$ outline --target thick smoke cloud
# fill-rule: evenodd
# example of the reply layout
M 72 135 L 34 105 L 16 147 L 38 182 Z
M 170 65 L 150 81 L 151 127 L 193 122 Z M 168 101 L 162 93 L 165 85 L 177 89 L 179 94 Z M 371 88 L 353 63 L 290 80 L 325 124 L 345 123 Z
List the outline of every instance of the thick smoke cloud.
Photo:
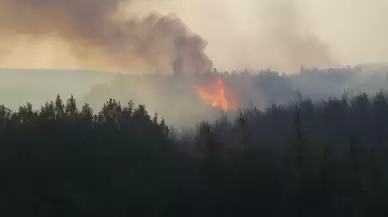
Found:
M 151 0 L 134 2 L 133 13 L 142 10 L 145 14 L 154 10 L 166 12 L 176 12 L 193 29 L 210 42 L 206 51 L 214 62 L 217 68 L 222 68 L 242 70 L 246 68 L 257 70 L 270 68 L 287 72 L 298 72 L 302 64 L 306 67 L 317 67 L 321 68 L 337 66 L 340 61 L 331 48 L 314 30 L 312 25 L 308 23 L 308 17 L 305 13 L 307 5 L 297 0 L 214 0 L 210 2 L 206 0 Z
M 43 39 L 57 38 L 69 45 L 71 54 L 85 67 L 111 70 L 153 72 L 157 71 L 183 73 L 193 73 L 211 69 L 212 63 L 204 53 L 207 43 L 200 37 L 192 33 L 181 20 L 171 15 L 165 16 L 153 13 L 142 19 L 134 18 L 123 18 L 119 13 L 121 6 L 131 4 L 128 0 L 1 0 L 0 5 L 0 39 L 11 39 L 22 37 L 30 43 L 35 43 Z
M 196 71 L 192 65 L 202 68 L 209 68 L 210 62 L 201 49 L 203 48 L 218 69 L 239 70 L 246 68 L 254 70 L 270 68 L 281 71 L 290 72 L 298 71 L 300 66 L 311 67 L 331 67 L 341 65 L 355 65 L 363 63 L 388 62 L 387 29 L 387 14 L 388 4 L 386 0 L 242 0 L 129 0 L 125 1 L 111 0 L 82 0 L 78 1 L 64 0 L 0 0 L 0 66 L 7 67 L 37 68 L 41 67 L 56 68 L 93 68 L 103 70 L 129 71 L 133 72 L 173 71 L 180 67 L 190 68 L 191 72 Z M 193 35 L 183 23 L 173 16 L 149 15 L 154 11 L 163 14 L 174 13 L 195 32 L 208 41 L 208 47 L 200 37 Z M 185 39 L 185 49 L 181 48 L 175 38 L 182 36 L 182 31 Z M 177 55 L 180 51 L 186 56 Z M 183 59 L 176 62 L 178 56 Z M 128 30 L 135 27 L 136 31 Z M 158 23 L 157 29 L 153 23 Z M 145 17 L 140 19 L 135 16 Z
M 242 70 L 246 67 L 252 69 L 265 69 L 269 67 L 276 70 L 294 72 L 296 67 L 299 72 L 300 65 L 317 67 L 329 65 L 331 67 L 354 65 L 366 63 L 381 63 L 388 62 L 388 44 L 386 40 L 388 36 L 388 16 L 386 12 L 388 8 L 388 0 L 248 0 L 149 0 L 134 2 L 133 12 L 141 11 L 146 14 L 151 11 L 159 11 L 163 13 L 175 12 L 194 31 L 198 33 L 209 42 L 206 52 L 211 58 L 217 68 L 223 70 L 224 67 L 230 70 L 234 68 Z

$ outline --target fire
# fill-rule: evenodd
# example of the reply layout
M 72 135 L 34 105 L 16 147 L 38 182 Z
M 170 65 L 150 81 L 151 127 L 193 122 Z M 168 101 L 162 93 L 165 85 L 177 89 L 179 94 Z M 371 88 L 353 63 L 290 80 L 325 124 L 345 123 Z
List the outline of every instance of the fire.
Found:
M 217 80 L 215 81 L 211 81 L 205 86 L 204 87 L 197 85 L 194 86 L 195 89 L 200 98 L 204 101 L 210 103 L 213 108 L 218 108 L 226 112 L 230 110 L 237 110 L 237 104 L 235 99 L 229 91 L 226 95 L 225 90 L 224 84 L 222 80 Z

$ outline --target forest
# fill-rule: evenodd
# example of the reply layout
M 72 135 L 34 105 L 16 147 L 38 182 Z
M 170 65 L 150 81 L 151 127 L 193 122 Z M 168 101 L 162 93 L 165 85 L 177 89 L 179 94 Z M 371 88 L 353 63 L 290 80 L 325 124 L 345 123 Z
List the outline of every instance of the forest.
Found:
M 191 216 L 380 216 L 386 216 L 388 212 L 388 172 L 387 168 L 388 158 L 388 95 L 382 91 L 372 96 L 363 93 L 351 97 L 346 94 L 315 103 L 310 99 L 301 97 L 292 103 L 271 105 L 264 109 L 251 108 L 237 111 L 234 118 L 222 113 L 217 121 L 199 123 L 195 129 L 178 134 L 157 114 L 148 113 L 145 105 L 137 105 L 132 101 L 124 103 L 109 98 L 100 111 L 94 112 L 88 104 L 78 106 L 74 96 L 64 101 L 60 96 L 36 109 L 29 103 L 15 110 L 0 106 L 0 209 L 1 216 Z
M 220 80 L 224 82 L 225 88 L 233 94 L 237 100 L 238 107 L 244 109 L 254 106 L 261 110 L 266 108 L 269 104 L 287 104 L 296 100 L 300 94 L 311 99 L 315 103 L 331 97 L 340 97 L 345 92 L 349 97 L 353 97 L 360 93 L 374 94 L 380 91 L 388 91 L 388 67 L 383 65 L 361 65 L 353 67 L 349 67 L 322 69 L 301 68 L 300 73 L 286 74 L 269 69 L 258 71 L 221 71 L 216 69 L 202 73 L 187 76 L 179 75 L 165 75 L 159 74 L 133 75 L 124 74 L 113 77 L 109 82 L 100 83 L 92 86 L 89 91 L 80 97 L 75 96 L 82 104 L 86 102 L 95 110 L 99 110 L 108 98 L 113 98 L 122 102 L 132 101 L 146 105 L 151 114 L 156 112 L 165 118 L 168 123 L 178 127 L 192 126 L 200 120 L 214 120 L 215 114 L 202 105 L 202 103 L 192 85 L 198 85 L 202 86 L 209 81 Z

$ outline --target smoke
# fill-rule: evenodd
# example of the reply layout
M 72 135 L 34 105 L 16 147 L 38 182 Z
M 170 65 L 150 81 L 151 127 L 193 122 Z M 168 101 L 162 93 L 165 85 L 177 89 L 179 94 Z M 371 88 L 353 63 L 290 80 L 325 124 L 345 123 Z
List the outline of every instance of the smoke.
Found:
M 332 52 L 331 47 L 316 35 L 305 19 L 304 6 L 300 7 L 297 0 L 242 0 L 237 2 L 230 0 L 214 0 L 210 2 L 203 0 L 186 0 L 182 1 L 174 0 L 165 1 L 151 0 L 135 2 L 137 11 L 142 8 L 144 14 L 154 10 L 168 12 L 175 11 L 193 29 L 209 41 L 209 45 L 206 51 L 214 62 L 217 68 L 240 69 L 248 68 L 257 70 L 269 68 L 289 72 L 298 71 L 302 65 L 306 67 L 329 67 L 338 66 L 339 58 Z
M 310 28 L 303 23 L 301 19 L 301 13 L 298 9 L 294 0 L 280 0 L 276 1 L 271 1 L 264 12 L 261 16 L 262 19 L 267 21 L 263 26 L 262 24 L 260 39 L 265 44 L 260 44 L 262 51 L 272 55 L 272 61 L 266 63 L 275 68 L 282 68 L 288 71 L 292 71 L 297 72 L 303 64 L 304 67 L 320 67 L 318 68 L 332 67 L 338 64 L 337 58 L 332 54 L 328 45 L 310 31 Z
M 77 67 L 137 72 L 168 71 L 204 71 L 213 65 L 219 69 L 264 69 L 268 68 L 288 72 L 298 71 L 300 66 L 309 67 L 335 67 L 339 65 L 354 65 L 371 62 L 388 62 L 387 24 L 388 20 L 386 13 L 388 6 L 387 0 L 242 0 L 238 1 L 232 0 L 108 0 L 0 0 L 0 64 L 5 67 L 21 67 L 28 68 L 40 66 L 46 67 L 49 60 L 53 68 L 63 68 L 70 65 Z M 208 41 L 208 45 L 203 39 L 189 30 L 180 19 L 194 31 Z M 180 18 L 170 15 L 174 13 Z
M 217 68 L 238 69 L 265 69 L 269 67 L 273 69 L 288 72 L 299 70 L 300 65 L 317 67 L 345 65 L 355 65 L 365 63 L 371 63 L 388 62 L 388 44 L 386 40 L 388 36 L 388 17 L 386 12 L 388 8 L 388 1 L 384 0 L 279 0 L 186 0 L 150 0 L 135 2 L 135 6 L 132 11 L 147 13 L 156 10 L 164 13 L 175 12 L 194 31 L 198 33 L 209 42 L 206 52 L 211 58 Z
M 163 15 L 152 13 L 141 19 L 134 16 L 129 18 L 121 16 L 120 9 L 126 6 L 131 6 L 132 2 L 128 0 L 0 0 L 0 41 L 9 41 L 13 45 L 7 44 L 12 53 L 21 43 L 24 51 L 30 44 L 30 49 L 35 50 L 31 45 L 44 41 L 60 43 L 66 45 L 71 55 L 77 62 L 77 67 L 96 68 L 106 70 L 149 72 L 159 71 L 181 73 L 193 73 L 208 70 L 212 67 L 212 63 L 204 53 L 207 43 L 199 36 L 192 33 L 179 18 L 169 15 Z M 64 50 L 55 50 L 54 54 L 64 52 Z
M 250 2 L 251 7 L 256 9 L 256 12 L 246 17 L 249 26 L 242 29 L 240 35 L 242 43 L 234 48 L 236 53 L 244 53 L 240 59 L 232 59 L 240 68 L 245 66 L 249 68 L 258 69 L 272 68 L 273 69 L 288 72 L 298 72 L 301 66 L 308 67 L 316 67 L 321 68 L 338 66 L 340 61 L 336 55 L 332 52 L 331 47 L 327 44 L 313 32 L 311 27 L 305 20 L 305 15 L 295 0 L 263 0 L 255 2 Z M 241 22 L 237 20 L 236 25 Z

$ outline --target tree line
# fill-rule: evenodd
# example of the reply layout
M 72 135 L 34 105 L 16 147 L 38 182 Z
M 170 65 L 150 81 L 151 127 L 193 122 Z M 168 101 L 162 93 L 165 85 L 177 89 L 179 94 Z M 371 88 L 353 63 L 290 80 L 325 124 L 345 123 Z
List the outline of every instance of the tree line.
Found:
M 149 114 L 144 105 L 136 105 L 131 101 L 124 105 L 110 98 L 99 112 L 94 113 L 88 104 L 78 107 L 73 96 L 64 102 L 60 96 L 35 111 L 29 102 L 14 112 L 0 105 L 0 214 L 7 216 L 260 216 L 386 216 L 388 200 L 387 168 L 388 158 L 388 96 L 381 92 L 372 97 L 364 94 L 349 98 L 346 94 L 338 98 L 333 98 L 317 103 L 301 98 L 293 103 L 281 105 L 274 104 L 263 110 L 252 108 L 238 112 L 237 117 L 232 119 L 226 114 L 213 123 L 202 122 L 192 132 L 176 135 L 169 127 L 167 123 L 156 114 Z

